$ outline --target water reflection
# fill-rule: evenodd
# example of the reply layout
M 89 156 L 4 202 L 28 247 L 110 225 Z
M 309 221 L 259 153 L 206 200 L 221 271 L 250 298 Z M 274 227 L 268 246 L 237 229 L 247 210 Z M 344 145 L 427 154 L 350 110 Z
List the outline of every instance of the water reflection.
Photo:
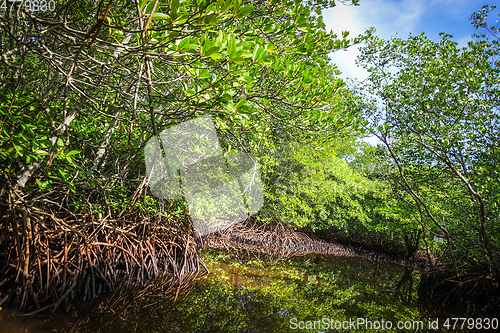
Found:
M 141 285 L 125 281 L 120 282 L 112 294 L 104 295 L 92 301 L 78 306 L 78 311 L 67 313 L 53 313 L 29 316 L 24 316 L 8 309 L 1 309 L 0 318 L 1 331 L 6 333 L 31 332 L 41 333 L 50 332 L 124 332 L 142 331 L 143 324 L 136 321 L 136 319 L 154 322 L 156 318 L 160 318 L 164 315 L 160 313 L 164 304 L 169 305 L 174 304 L 178 296 L 187 295 L 200 275 L 196 274 L 187 274 L 181 279 L 169 274 L 163 274 L 159 278 Z
M 39 321 L 37 327 L 31 326 L 28 332 L 47 332 L 54 328 L 58 332 L 279 332 L 298 332 L 289 328 L 292 317 L 299 321 L 312 321 L 327 318 L 340 321 L 360 317 L 372 320 L 419 320 L 421 316 L 418 310 L 416 292 L 419 272 L 394 264 L 370 261 L 359 257 L 306 256 L 277 261 L 269 261 L 239 256 L 205 248 L 203 258 L 212 273 L 201 278 L 193 276 L 180 283 L 166 276 L 164 281 L 157 281 L 149 286 L 118 292 L 86 312 L 50 318 L 37 317 L 33 322 Z M 23 326 L 11 324 L 11 332 L 19 332 Z M 2 310 L 0 316 L 8 314 Z

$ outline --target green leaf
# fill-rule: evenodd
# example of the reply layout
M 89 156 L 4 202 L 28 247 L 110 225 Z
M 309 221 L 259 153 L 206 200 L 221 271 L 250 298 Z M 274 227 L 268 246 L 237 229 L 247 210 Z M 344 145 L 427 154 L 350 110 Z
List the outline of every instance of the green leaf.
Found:
M 189 44 L 185 46 L 184 49 L 189 50 L 197 49 L 199 45 L 197 44 Z
M 241 4 L 240 0 L 233 0 L 233 13 L 237 14 L 239 12 Z
M 232 59 L 231 60 L 231 61 L 237 64 L 241 64 L 244 63 L 245 59 L 241 57 L 236 57 Z
M 65 172 L 59 169 L 60 170 L 58 170 L 61 175 L 63 180 L 66 181 L 68 177 L 68 173 Z
M 233 4 L 233 0 L 226 0 L 226 3 L 225 1 L 223 8 L 222 6 L 221 13 L 222 13 L 226 12 L 231 6 Z
M 265 51 L 263 47 L 260 45 L 256 45 L 254 48 L 253 55 L 252 53 L 252 58 L 254 61 L 258 61 L 261 57 L 264 51 Z
M 44 189 L 48 187 L 52 182 L 53 181 L 47 180 L 49 181 L 42 182 L 38 179 L 36 179 L 36 183 L 37 183 L 40 189 Z
M 241 99 L 236 105 L 236 108 L 239 108 L 246 103 L 247 100 L 245 98 Z
M 236 52 L 235 45 L 235 38 L 234 34 L 231 34 L 229 39 L 228 48 L 228 56 L 230 59 L 234 57 Z
M 211 14 L 206 16 L 205 15 L 205 20 L 204 20 L 206 24 L 213 25 L 217 23 L 217 16 L 215 14 Z
M 215 54 L 211 54 L 209 57 L 214 60 L 221 60 L 219 59 L 223 58 L 223 54 L 219 53 L 213 53 Z
M 240 56 L 244 58 L 248 58 L 252 57 L 252 54 L 248 53 L 249 52 L 244 51 Z
M 152 10 L 153 6 L 154 8 L 155 1 L 151 1 L 147 6 L 145 10 L 145 14 L 149 14 Z
M 172 18 L 173 22 L 175 25 L 179 25 L 184 23 L 188 20 L 190 16 L 188 15 L 184 15 L 182 16 L 175 18 L 177 19 Z
M 70 156 L 65 156 L 65 158 L 72 166 L 76 167 L 75 163 L 74 162 Z
M 73 150 L 69 152 L 65 155 L 67 156 L 71 156 L 77 154 L 78 154 L 82 151 L 75 150 Z
M 141 11 L 142 11 L 148 2 L 150 0 L 143 0 L 140 5 L 140 7 Z
M 68 183 L 69 187 L 71 191 L 75 194 L 76 194 L 76 188 L 74 184 L 75 183 L 69 182 Z
M 221 9 L 224 4 L 224 0 L 217 0 L 215 8 L 217 11 Z
M 158 12 L 155 12 L 152 17 L 152 20 L 159 20 L 161 19 L 170 20 L 170 16 L 166 14 Z
M 243 7 L 238 11 L 238 17 L 240 17 L 240 18 L 247 15 L 255 10 L 256 7 L 252 5 L 248 5 Z
M 219 47 L 217 46 L 212 46 L 214 47 L 210 47 L 205 53 L 205 56 L 209 56 L 219 51 Z
M 191 39 L 190 37 L 187 37 L 185 38 L 181 41 L 180 42 L 178 45 L 177 49 L 182 49 L 187 45 L 188 45 Z
M 172 0 L 171 3 L 170 12 L 172 20 L 174 20 L 178 17 L 177 13 L 178 13 L 179 4 L 179 0 Z

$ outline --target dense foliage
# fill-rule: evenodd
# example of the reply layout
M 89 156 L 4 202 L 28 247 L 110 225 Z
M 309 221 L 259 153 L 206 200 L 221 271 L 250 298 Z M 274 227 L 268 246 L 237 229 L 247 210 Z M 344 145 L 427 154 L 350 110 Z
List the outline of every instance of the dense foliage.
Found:
M 316 132 L 327 141 L 356 121 L 343 102 L 353 96 L 337 77 L 337 68 L 329 62 L 328 53 L 353 44 L 345 33 L 326 32 L 320 10 L 334 5 L 334 1 L 247 1 L 231 0 L 209 1 L 123 1 L 117 0 L 88 2 L 76 0 L 57 4 L 55 10 L 37 11 L 17 2 L 8 2 L 9 9 L 0 18 L 0 151 L 2 232 L 0 236 L 2 282 L 7 279 L 11 284 L 2 283 L 1 298 L 38 312 L 51 306 L 55 309 L 65 300 L 81 292 L 85 298 L 95 294 L 123 271 L 140 279 L 155 277 L 161 267 L 169 267 L 181 275 L 199 267 L 186 204 L 181 200 L 156 199 L 149 190 L 143 151 L 147 141 L 173 125 L 206 115 L 212 117 L 225 153 L 234 149 L 255 153 L 265 165 L 266 157 L 292 138 L 300 142 L 316 138 Z
M 204 114 L 213 115 L 226 147 L 242 146 L 247 149 L 257 142 L 264 146 L 268 134 L 314 130 L 330 133 L 337 132 L 345 119 L 338 106 L 342 94 L 340 81 L 335 78 L 335 66 L 328 64 L 328 52 L 350 45 L 348 40 L 325 31 L 320 11 L 328 3 L 274 2 L 243 3 L 228 0 L 215 2 L 127 2 L 95 4 L 72 2 L 62 5 L 54 12 L 10 11 L 1 19 L 3 66 L 1 85 L 2 121 L 1 141 L 2 169 L 18 177 L 17 186 L 34 185 L 42 189 L 58 186 L 69 188 L 76 203 L 82 200 L 80 193 L 105 188 L 93 202 L 97 209 L 108 215 L 131 197 L 122 192 L 119 200 L 107 198 L 109 191 L 122 187 L 134 190 L 137 186 L 134 180 L 141 177 L 144 162 L 141 153 L 144 143 L 167 126 Z M 89 209 L 90 202 L 75 204 Z
M 175 224 L 189 215 L 184 201 L 156 199 L 149 190 L 143 151 L 147 142 L 168 127 L 208 114 L 213 120 L 222 146 L 227 154 L 236 149 L 257 155 L 264 186 L 265 203 L 257 217 L 267 222 L 278 222 L 314 231 L 325 230 L 364 240 L 405 246 L 409 256 L 422 248 L 429 254 L 445 255 L 456 271 L 478 269 L 500 275 L 500 186 L 499 173 L 500 99 L 499 30 L 487 23 L 487 16 L 495 7 L 484 7 L 470 19 L 481 33 L 463 49 L 446 34 L 437 43 L 422 35 L 382 40 L 369 29 L 362 38 L 348 39 L 348 32 L 327 32 L 320 10 L 336 5 L 334 1 L 321 0 L 301 1 L 179 0 L 103 1 L 88 2 L 77 0 L 57 4 L 55 11 L 30 11 L 13 1 L 0 20 L 0 167 L 2 183 L 0 217 L 6 216 L 0 240 L 7 261 L 28 279 L 35 267 L 36 235 L 52 219 L 58 244 L 65 243 L 69 231 L 77 242 L 117 247 L 98 237 L 107 229 L 117 230 L 117 220 L 124 236 L 136 231 L 136 218 L 129 217 L 139 211 L 143 236 L 151 226 Z M 364 46 L 358 62 L 371 73 L 368 81 L 349 87 L 338 77 L 339 71 L 327 55 L 363 40 Z M 375 135 L 383 144 L 375 148 L 359 141 L 365 134 Z M 52 238 L 46 243 L 48 263 L 51 249 L 63 250 Z M 358 0 L 336 2 L 356 5 Z
M 393 165 L 392 175 L 385 178 L 392 188 L 399 206 L 420 225 L 419 229 L 425 234 L 435 236 L 434 240 L 445 239 L 448 254 L 456 270 L 485 267 L 499 276 L 500 254 L 499 250 L 500 212 L 498 204 L 500 196 L 499 168 L 500 116 L 500 68 L 497 61 L 499 35 L 493 30 L 493 42 L 484 35 L 476 35 L 476 40 L 468 43 L 468 47 L 458 48 L 449 35 L 441 33 L 442 41 L 432 42 L 422 34 L 404 39 L 395 38 L 385 41 L 377 38 L 370 29 L 363 38 L 365 44 L 358 62 L 371 73 L 364 87 L 368 97 L 372 96 L 373 100 L 364 106 L 367 127 L 383 144 Z

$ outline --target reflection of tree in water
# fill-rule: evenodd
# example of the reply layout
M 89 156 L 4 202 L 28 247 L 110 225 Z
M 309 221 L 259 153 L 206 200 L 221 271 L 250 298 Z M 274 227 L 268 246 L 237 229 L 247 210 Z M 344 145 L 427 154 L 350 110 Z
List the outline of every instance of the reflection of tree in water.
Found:
M 111 296 L 107 298 L 98 305 L 87 311 L 80 312 L 74 321 L 68 324 L 64 332 L 126 332 L 130 329 L 139 327 L 143 328 L 160 326 L 165 314 L 169 312 L 177 299 L 186 295 L 192 288 L 195 281 L 200 275 L 196 273 L 188 274 L 181 278 L 166 274 L 142 286 L 128 282 L 124 282 Z
M 211 274 L 199 280 L 195 274 L 180 280 L 171 276 L 164 276 L 159 280 L 146 285 L 129 288 L 122 287 L 106 299 L 102 300 L 87 311 L 79 311 L 76 317 L 68 318 L 57 326 L 59 332 L 247 332 L 290 332 L 290 320 L 295 317 L 300 321 L 312 321 L 324 318 L 339 320 L 356 317 L 376 318 L 395 321 L 403 318 L 414 319 L 415 299 L 412 295 L 414 284 L 411 270 L 400 266 L 353 257 L 335 257 L 313 254 L 284 261 L 262 260 L 213 249 L 206 254 Z M 42 332 L 31 328 L 28 332 Z
M 282 305 L 274 295 L 256 290 L 249 290 L 241 286 L 236 288 L 230 289 L 223 288 L 210 290 L 213 296 L 212 300 L 204 304 L 209 308 L 209 312 L 203 315 L 203 311 L 197 312 L 203 320 L 198 322 L 198 328 L 203 328 L 202 332 L 282 332 L 288 324 L 281 319 Z M 193 329 L 191 318 L 194 317 L 185 313 L 179 313 L 178 321 L 186 331 Z
M 135 331 L 138 327 L 142 331 L 147 328 L 161 327 L 161 322 L 174 305 L 177 298 L 185 296 L 191 290 L 199 274 L 193 273 L 179 278 L 166 274 L 142 286 L 128 281 L 123 281 L 113 294 L 97 305 L 93 304 L 87 310 L 83 309 L 76 314 L 76 318 L 68 322 L 64 331 L 69 333 L 78 332 L 122 332 Z
M 229 286 L 209 284 L 200 281 L 193 287 L 193 282 L 197 277 L 193 274 L 190 278 L 186 278 L 179 284 L 177 280 L 171 277 L 164 277 L 162 283 L 153 283 L 145 288 L 122 288 L 94 309 L 86 313 L 80 313 L 75 323 L 68 324 L 64 332 L 148 332 L 152 331 L 169 332 L 258 332 L 285 332 L 289 324 L 283 317 L 292 314 L 285 307 L 283 300 L 277 295 L 247 288 L 243 286 Z M 173 301 L 177 296 L 177 301 Z
M 176 304 L 176 300 L 186 296 L 192 288 L 196 280 L 204 274 L 194 273 L 187 273 L 181 277 L 177 277 L 170 274 L 164 273 L 157 278 L 143 283 L 133 282 L 129 280 L 120 280 L 114 292 L 102 295 L 90 302 L 81 302 L 75 305 L 79 308 L 70 314 L 62 312 L 24 317 L 20 319 L 10 313 L 0 312 L 0 321 L 2 325 L 2 332 L 10 333 L 25 332 L 63 332 L 67 333 L 82 332 L 135 332 L 138 328 L 141 333 L 149 328 L 161 327 L 161 323 Z
M 211 267 L 211 276 L 197 281 L 187 296 L 178 298 L 177 302 L 164 301 L 159 297 L 142 300 L 135 294 L 127 299 L 137 299 L 134 303 L 120 313 L 120 308 L 102 309 L 91 316 L 111 317 L 111 310 L 117 312 L 113 322 L 100 330 L 108 332 L 149 332 L 153 331 L 166 332 L 290 332 L 290 318 L 295 317 L 305 321 L 314 320 L 328 316 L 340 319 L 346 316 L 367 317 L 379 315 L 381 310 L 388 319 L 394 314 L 394 307 L 382 311 L 388 303 L 405 307 L 414 302 L 413 291 L 415 285 L 412 269 L 381 263 L 316 255 L 312 255 L 302 258 L 293 258 L 294 265 L 285 265 L 277 276 L 275 270 L 260 265 L 244 268 L 240 265 L 225 264 L 220 267 Z M 95 331 L 95 323 L 87 322 L 84 328 L 89 331 Z M 98 324 L 106 324 L 105 318 L 98 318 Z M 391 286 L 389 290 L 383 287 L 387 283 Z M 291 276 L 286 270 L 295 272 Z
M 400 279 L 395 288 L 394 295 L 394 299 L 398 299 L 399 298 L 404 301 L 412 302 L 413 282 L 412 269 L 405 267 L 403 274 L 402 274 Z

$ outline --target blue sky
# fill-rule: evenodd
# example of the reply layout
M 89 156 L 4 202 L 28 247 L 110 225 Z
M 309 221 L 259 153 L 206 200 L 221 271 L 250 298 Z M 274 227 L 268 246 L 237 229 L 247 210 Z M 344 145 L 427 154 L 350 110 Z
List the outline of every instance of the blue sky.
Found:
M 460 46 L 467 46 L 467 41 L 471 40 L 471 34 L 476 32 L 469 19 L 473 12 L 480 10 L 484 4 L 500 6 L 499 0 L 376 0 L 360 0 L 360 6 L 345 6 L 339 2 L 336 7 L 323 11 L 324 20 L 327 30 L 332 30 L 340 36 L 342 31 L 350 31 L 350 37 L 355 37 L 373 25 L 377 30 L 376 34 L 383 39 L 389 39 L 392 35 L 401 38 L 406 38 L 410 32 L 414 35 L 425 32 L 426 36 L 436 41 L 440 40 L 439 32 L 445 32 L 453 35 L 453 40 L 457 41 Z M 347 77 L 363 79 L 367 76 L 364 70 L 355 66 L 355 57 L 359 54 L 358 47 L 352 47 L 345 51 L 341 50 L 331 54 L 332 61 L 336 64 L 343 73 L 341 77 Z M 490 18 L 498 20 L 499 7 L 494 12 L 490 14 Z

